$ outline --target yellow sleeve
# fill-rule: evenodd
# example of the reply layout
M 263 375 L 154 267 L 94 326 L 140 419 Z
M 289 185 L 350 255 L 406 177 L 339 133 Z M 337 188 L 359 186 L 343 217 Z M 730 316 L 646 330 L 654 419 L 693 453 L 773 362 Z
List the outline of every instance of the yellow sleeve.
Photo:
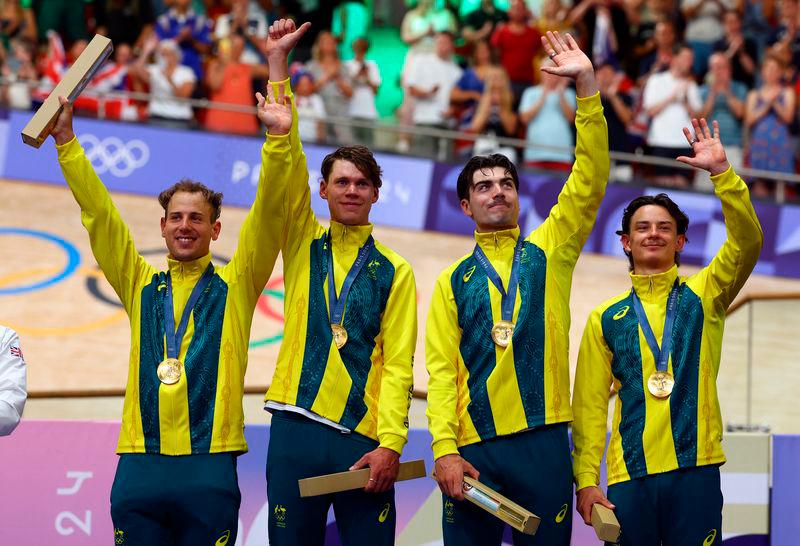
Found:
M 81 220 L 88 233 L 93 254 L 105 276 L 120 299 L 126 311 L 130 312 L 139 280 L 150 276 L 155 271 L 138 252 L 130 232 L 112 201 L 110 195 L 93 168 L 76 137 L 67 143 L 57 146 L 58 158 L 64 177 L 81 209 Z
M 250 297 L 253 302 L 259 297 L 272 272 L 285 235 L 288 207 L 286 198 L 287 190 L 295 176 L 292 168 L 294 164 L 289 135 L 268 135 L 261 151 L 261 168 L 255 200 L 241 228 L 237 248 L 231 261 L 225 268 L 234 271 L 234 276 L 247 275 L 250 287 Z M 291 91 L 287 85 L 287 94 L 292 98 Z
M 396 265 L 395 274 L 388 300 L 381 322 L 384 361 L 381 378 L 377 425 L 377 432 L 380 446 L 391 449 L 400 454 L 407 440 L 408 428 L 408 412 L 413 386 L 413 361 L 416 344 L 417 332 L 416 287 L 412 269 L 408 263 L 403 261 Z
M 572 261 L 575 262 L 592 229 L 600 203 L 604 195 L 609 175 L 610 163 L 608 151 L 608 132 L 599 93 L 589 97 L 577 98 L 576 128 L 577 134 L 574 165 L 556 203 L 543 223 L 530 236 L 530 240 L 547 251 L 564 246 L 572 253 Z
M 606 442 L 609 392 L 613 381 L 611 369 L 612 355 L 603 338 L 601 320 L 601 313 L 596 310 L 590 315 L 584 331 L 579 351 L 573 394 L 573 441 L 574 445 L 573 460 L 573 470 L 577 490 L 591 486 L 599 485 L 600 466 Z
M 457 443 L 459 422 L 457 412 L 458 391 L 457 390 L 459 345 L 461 334 L 458 324 L 456 305 L 449 282 L 449 269 L 437 278 L 426 322 L 426 366 L 429 376 L 427 406 L 426 412 L 432 437 L 432 446 L 435 460 L 447 454 L 458 453 Z
M 764 240 L 762 229 L 750 199 L 748 188 L 745 183 L 730 167 L 726 172 L 712 177 L 716 193 L 720 199 L 726 226 L 727 238 L 705 272 L 715 300 L 721 308 L 726 309 L 739 292 L 757 263 Z
M 307 160 L 299 137 L 297 109 L 288 79 L 278 82 L 268 82 L 277 93 L 278 87 L 283 85 L 284 93 L 291 98 L 292 108 L 292 124 L 288 139 L 292 157 L 292 163 L 289 169 L 289 186 L 285 197 L 287 221 L 281 244 L 282 255 L 285 262 L 291 262 L 301 249 L 306 236 L 314 237 L 321 228 L 311 208 L 311 201 Z

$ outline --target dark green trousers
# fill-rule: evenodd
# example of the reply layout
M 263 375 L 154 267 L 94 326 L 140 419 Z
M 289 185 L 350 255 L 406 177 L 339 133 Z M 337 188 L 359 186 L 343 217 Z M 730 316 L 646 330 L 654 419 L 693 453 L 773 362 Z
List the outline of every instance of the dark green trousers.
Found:
M 378 442 L 358 434 L 344 434 L 334 428 L 292 412 L 274 411 L 271 424 L 266 469 L 269 510 L 269 541 L 272 546 L 323 546 L 329 509 L 332 505 L 342 546 L 378 546 L 394 544 L 396 513 L 393 488 L 384 493 L 373 494 L 358 490 L 320 496 L 300 498 L 298 479 L 345 471 L 366 453 L 378 447 Z
M 571 537 L 573 492 L 571 459 L 566 423 L 533 429 L 512 435 L 498 437 L 459 448 L 460 454 L 480 472 L 480 481 L 540 517 L 541 522 L 535 536 L 527 535 L 513 531 L 514 545 L 569 546 Z M 457 501 L 443 495 L 443 536 L 445 546 L 497 546 L 501 544 L 505 523 L 468 501 Z
M 232 453 L 217 453 L 180 456 L 169 456 L 154 454 L 124 454 L 120 456 L 111 494 L 111 514 L 114 526 L 115 545 L 124 546 L 233 546 L 236 541 L 239 508 L 241 500 L 236 467 L 236 455 Z
M 648 476 L 615 484 L 608 487 L 608 498 L 616 507 L 615 512 L 620 523 L 622 533 L 619 544 L 623 546 L 720 546 L 722 542 L 722 513 L 723 499 L 721 490 L 719 466 L 711 465 L 677 470 Z

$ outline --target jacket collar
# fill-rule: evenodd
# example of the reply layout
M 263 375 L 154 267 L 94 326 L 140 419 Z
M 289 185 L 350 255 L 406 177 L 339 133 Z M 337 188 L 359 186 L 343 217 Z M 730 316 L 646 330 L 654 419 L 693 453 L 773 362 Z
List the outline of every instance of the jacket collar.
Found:
M 345 225 L 332 220 L 330 223 L 330 234 L 332 243 L 338 247 L 343 246 L 354 246 L 360 249 L 372 233 L 373 229 L 373 224 L 361 225 L 356 226 L 350 225 Z
M 498 255 L 509 249 L 513 250 L 520 235 L 520 229 L 517 225 L 515 228 L 489 232 L 474 232 L 474 236 L 477 243 L 487 256 Z
M 211 254 L 209 253 L 206 255 L 193 261 L 180 261 L 175 259 L 170 256 L 167 257 L 169 271 L 173 280 L 181 280 L 198 279 L 203 273 L 211 261 Z
M 639 298 L 643 301 L 654 302 L 661 301 L 670 291 L 678 275 L 677 265 L 673 265 L 670 269 L 664 272 L 650 275 L 637 275 L 632 272 L 630 274 L 633 287 Z

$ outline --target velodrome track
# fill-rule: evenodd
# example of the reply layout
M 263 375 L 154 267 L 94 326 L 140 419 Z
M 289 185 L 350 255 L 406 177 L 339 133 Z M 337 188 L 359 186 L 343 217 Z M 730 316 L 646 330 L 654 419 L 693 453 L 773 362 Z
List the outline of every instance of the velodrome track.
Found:
M 97 394 L 120 394 L 124 388 L 129 350 L 129 327 L 123 311 L 95 263 L 80 218 L 79 209 L 67 187 L 0 179 L 2 194 L 2 220 L 0 224 L 0 248 L 5 259 L 0 260 L 0 322 L 19 331 L 29 369 L 29 390 L 33 396 Z M 800 385 L 800 372 L 790 365 L 797 343 L 790 316 L 795 305 L 777 302 L 770 307 L 765 303 L 756 307 L 758 330 L 754 404 L 763 410 L 753 420 L 772 424 L 774 431 L 796 432 L 800 411 L 782 405 L 789 384 Z M 376 237 L 408 259 L 414 269 L 418 288 L 419 335 L 414 370 L 416 394 L 425 396 L 428 376 L 424 364 L 424 325 L 431 292 L 438 273 L 474 245 L 468 237 L 376 227 Z M 584 253 L 577 265 L 572 290 L 571 365 L 573 373 L 581 333 L 590 310 L 603 300 L 630 287 L 625 259 Z M 282 333 L 282 277 L 280 259 L 255 312 L 246 387 L 251 394 L 265 391 L 272 375 Z M 743 422 L 747 313 L 739 312 L 729 320 L 719 382 L 724 419 Z M 165 250 L 158 223 L 162 211 L 155 198 L 113 193 L 113 197 L 139 248 L 156 267 L 163 267 Z M 219 263 L 232 255 L 246 210 L 223 205 L 221 236 L 211 247 Z M 800 281 L 753 275 L 739 297 L 753 293 L 800 292 Z M 682 275 L 696 271 L 697 267 L 681 266 Z

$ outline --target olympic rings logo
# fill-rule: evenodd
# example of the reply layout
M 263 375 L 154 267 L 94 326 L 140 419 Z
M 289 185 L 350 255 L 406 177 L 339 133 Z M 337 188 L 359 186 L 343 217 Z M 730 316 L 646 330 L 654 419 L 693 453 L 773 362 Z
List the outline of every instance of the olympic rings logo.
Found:
M 109 172 L 116 177 L 123 178 L 129 176 L 136 170 L 146 165 L 150 157 L 150 151 L 148 145 L 140 139 L 135 139 L 125 142 L 116 137 L 109 137 L 101 139 L 92 134 L 82 134 L 79 139 L 85 150 L 87 157 L 99 175 Z

